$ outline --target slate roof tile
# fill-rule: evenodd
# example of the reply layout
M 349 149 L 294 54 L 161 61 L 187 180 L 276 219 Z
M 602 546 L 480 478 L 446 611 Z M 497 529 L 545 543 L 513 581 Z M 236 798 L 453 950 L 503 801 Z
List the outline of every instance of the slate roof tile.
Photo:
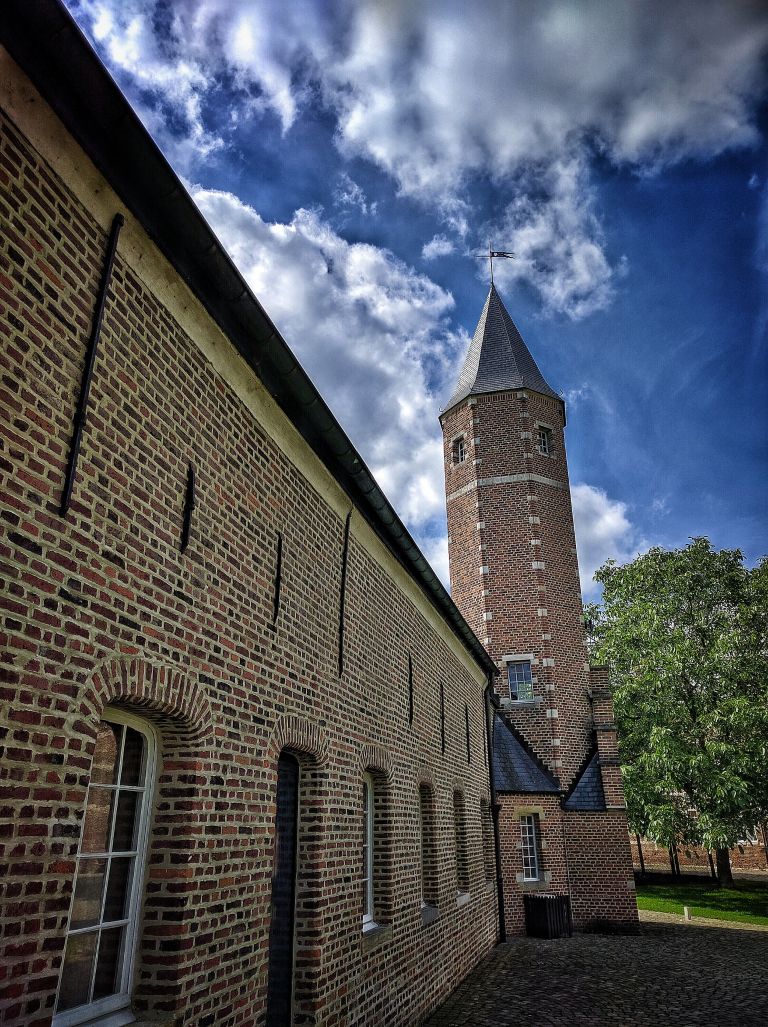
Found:
M 546 382 L 493 284 L 489 293 L 471 343 L 453 395 L 444 408 L 445 412 L 467 397 L 477 394 L 525 388 L 557 398 L 562 398 Z
M 572 811 L 602 811 L 606 809 L 598 752 L 595 750 L 577 781 L 563 804 L 564 809 Z
M 497 715 L 494 720 L 493 743 L 494 785 L 496 790 L 500 792 L 529 793 L 560 793 L 560 788 L 557 782 L 548 772 L 503 718 Z

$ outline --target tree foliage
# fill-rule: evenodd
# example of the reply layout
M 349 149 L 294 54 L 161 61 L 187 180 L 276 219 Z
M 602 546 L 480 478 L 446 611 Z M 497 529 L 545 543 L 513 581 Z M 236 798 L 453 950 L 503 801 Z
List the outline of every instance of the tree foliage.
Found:
M 631 828 L 667 846 L 681 840 L 715 849 L 726 849 L 768 813 L 768 558 L 751 571 L 745 568 L 739 550 L 714 551 L 707 540 L 699 537 L 683 549 L 668 551 L 656 547 L 623 567 L 609 561 L 594 575 L 603 586 L 603 604 L 589 608 L 593 659 L 611 665 L 626 799 Z

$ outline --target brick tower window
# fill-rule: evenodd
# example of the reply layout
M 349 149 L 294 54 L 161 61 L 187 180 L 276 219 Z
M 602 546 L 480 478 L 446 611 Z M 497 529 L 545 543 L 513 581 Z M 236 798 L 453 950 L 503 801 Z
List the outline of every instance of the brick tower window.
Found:
M 532 701 L 534 697 L 531 664 L 529 660 L 524 661 L 515 661 L 507 663 L 507 674 L 511 701 Z
M 538 425 L 538 449 L 540 454 L 548 456 L 552 454 L 552 430 L 546 426 Z
M 535 881 L 540 879 L 540 869 L 538 831 L 538 817 L 534 813 L 521 816 L 521 853 L 523 869 L 523 881 Z
M 454 464 L 458 464 L 464 462 L 466 458 L 466 446 L 464 436 L 461 436 L 453 441 L 452 448 L 452 459 Z
M 147 724 L 121 711 L 108 710 L 99 724 L 91 770 L 80 848 L 77 860 L 69 927 L 54 1019 L 56 1027 L 95 1022 L 128 1022 L 122 1017 L 130 1006 L 131 978 L 141 906 L 142 880 L 145 863 L 152 797 L 154 738 Z

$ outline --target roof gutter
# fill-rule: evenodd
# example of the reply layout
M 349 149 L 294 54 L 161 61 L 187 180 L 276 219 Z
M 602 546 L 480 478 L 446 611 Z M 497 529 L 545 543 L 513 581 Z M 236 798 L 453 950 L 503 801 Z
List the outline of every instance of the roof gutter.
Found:
M 263 383 L 265 387 L 363 515 L 367 522 L 447 621 L 456 636 L 488 674 L 496 668 L 325 402 L 236 268 L 171 167 L 65 8 L 56 0 L 6 0 L 0 11 L 0 39 L 102 174 Z

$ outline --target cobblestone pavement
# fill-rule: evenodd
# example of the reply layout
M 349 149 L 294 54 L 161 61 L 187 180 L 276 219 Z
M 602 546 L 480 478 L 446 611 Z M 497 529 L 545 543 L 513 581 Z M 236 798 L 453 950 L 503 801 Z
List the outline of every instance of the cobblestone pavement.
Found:
M 584 935 L 554 941 L 520 938 L 498 946 L 423 1027 L 572 1027 L 577 1024 L 598 1027 L 739 1027 L 768 1024 L 768 932 L 732 927 L 716 927 L 646 919 L 638 936 L 625 937 Z

